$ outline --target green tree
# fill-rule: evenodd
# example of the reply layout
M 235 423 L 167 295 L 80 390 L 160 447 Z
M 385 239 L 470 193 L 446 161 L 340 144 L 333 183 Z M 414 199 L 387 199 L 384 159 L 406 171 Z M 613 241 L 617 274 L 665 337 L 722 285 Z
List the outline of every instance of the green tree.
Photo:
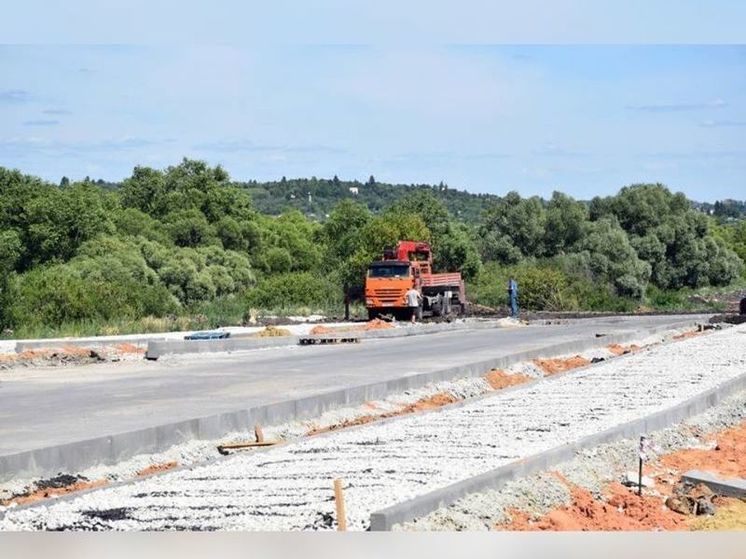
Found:
M 484 259 L 508 263 L 517 261 L 524 257 L 535 257 L 542 256 L 544 252 L 544 246 L 546 219 L 546 212 L 540 198 L 536 197 L 524 199 L 516 192 L 509 192 L 506 196 L 490 204 L 485 211 L 480 233 L 482 244 L 482 254 Z
M 547 255 L 551 256 L 570 251 L 582 239 L 584 232 L 584 225 L 589 215 L 587 206 L 562 193 L 555 191 L 547 205 L 546 216 L 546 232 L 544 243 Z
M 604 199 L 594 199 L 591 204 L 591 217 L 597 219 L 612 215 L 629 235 L 631 243 L 640 257 L 650 265 L 652 272 L 651 277 L 654 284 L 664 289 L 694 288 L 709 285 L 726 285 L 736 278 L 742 268 L 742 263 L 736 254 L 724 244 L 715 241 L 709 229 L 708 217 L 694 210 L 690 203 L 682 193 L 673 194 L 661 184 L 641 184 L 623 188 L 618 195 Z
M 586 224 L 584 237 L 575 245 L 575 253 L 566 258 L 567 270 L 574 270 L 576 274 L 585 272 L 588 278 L 597 281 L 609 281 L 619 295 L 637 299 L 642 297 L 651 273 L 649 264 L 639 259 L 627 235 L 615 219 L 606 217 Z
M 0 330 L 9 327 L 11 323 L 11 317 L 9 308 L 13 299 L 11 292 L 11 280 L 17 263 L 22 252 L 22 244 L 19 236 L 17 232 L 13 230 L 0 231 Z

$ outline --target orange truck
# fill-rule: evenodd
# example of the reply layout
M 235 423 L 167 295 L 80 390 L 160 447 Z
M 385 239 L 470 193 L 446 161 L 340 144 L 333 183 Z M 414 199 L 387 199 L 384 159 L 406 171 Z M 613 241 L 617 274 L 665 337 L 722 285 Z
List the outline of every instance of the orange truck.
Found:
M 460 272 L 448 273 L 433 273 L 432 268 L 433 259 L 430 245 L 425 242 L 401 240 L 393 249 L 384 250 L 383 259 L 371 263 L 368 268 L 365 284 L 365 300 L 370 320 L 383 315 L 389 315 L 399 319 L 410 319 L 413 313 L 420 320 L 424 314 L 436 316 L 444 316 L 463 313 L 466 305 L 464 285 Z M 416 308 L 408 307 L 405 294 L 414 287 L 421 294 L 421 305 Z

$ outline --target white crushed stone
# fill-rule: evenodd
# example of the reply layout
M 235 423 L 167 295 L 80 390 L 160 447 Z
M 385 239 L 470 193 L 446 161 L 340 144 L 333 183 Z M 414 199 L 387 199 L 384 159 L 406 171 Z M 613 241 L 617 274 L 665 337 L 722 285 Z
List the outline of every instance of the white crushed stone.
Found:
M 410 522 L 394 525 L 393 531 L 483 531 L 492 529 L 496 524 L 509 522 L 511 518 L 508 510 L 515 509 L 526 512 L 531 517 L 536 519 L 556 508 L 571 503 L 571 496 L 567 487 L 551 474 L 543 472 L 539 474 L 507 482 L 502 488 L 468 495 L 449 506 L 440 508 L 423 517 Z
M 446 507 L 442 507 L 421 518 L 394 526 L 395 531 L 485 530 L 511 520 L 509 509 L 516 509 L 526 513 L 535 520 L 555 508 L 571 504 L 571 498 L 567 487 L 548 471 L 507 482 L 502 488 L 469 495 Z M 746 418 L 746 392 L 742 392 L 727 399 L 711 409 L 672 427 L 646 434 L 650 444 L 649 461 L 653 461 L 659 456 L 683 449 L 694 448 L 711 448 L 713 443 L 703 443 L 702 438 L 708 434 L 741 424 Z M 551 469 L 560 473 L 570 482 L 593 493 L 596 498 L 602 498 L 602 490 L 609 482 L 622 480 L 626 471 L 636 464 L 638 457 L 638 439 L 626 439 L 581 451 L 572 459 Z
M 531 361 L 522 361 L 509 366 L 505 370 L 506 372 L 512 374 L 521 374 L 536 379 L 544 377 L 545 373 L 541 368 Z
M 0 522 L 0 530 L 62 529 L 169 530 L 175 529 L 270 530 L 333 529 L 332 479 L 343 478 L 350 529 L 365 530 L 371 512 L 605 429 L 666 409 L 743 374 L 746 357 L 743 347 L 743 326 L 634 354 L 538 383 L 430 414 L 418 414 L 307 439 L 265 451 L 242 454 L 223 460 L 79 496 L 74 499 L 8 512 Z

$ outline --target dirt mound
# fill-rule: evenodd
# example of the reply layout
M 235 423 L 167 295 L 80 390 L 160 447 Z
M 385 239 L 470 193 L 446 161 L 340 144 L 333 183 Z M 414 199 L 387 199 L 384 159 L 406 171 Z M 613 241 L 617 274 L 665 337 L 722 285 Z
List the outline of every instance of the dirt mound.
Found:
M 137 346 L 133 344 L 124 342 L 126 343 L 120 343 L 115 345 L 114 348 L 117 352 L 124 354 L 138 354 L 145 353 L 145 349 Z
M 611 344 L 606 347 L 611 353 L 617 356 L 634 352 L 640 350 L 640 346 L 633 344 L 625 346 L 618 344 Z
M 81 476 L 75 476 L 63 475 L 49 480 L 41 480 L 36 483 L 36 488 L 25 493 L 10 498 L 5 500 L 0 500 L 0 506 L 8 506 L 12 504 L 20 505 L 24 505 L 37 502 L 45 499 L 79 491 L 101 487 L 108 484 L 108 480 L 104 479 L 91 481 Z
M 262 338 L 271 337 L 279 337 L 290 336 L 293 334 L 287 329 L 269 325 L 263 330 L 254 334 L 254 337 Z
M 746 477 L 746 421 L 737 426 L 723 431 L 717 437 L 717 446 L 713 449 L 687 449 L 667 454 L 646 467 L 653 469 L 665 469 L 667 473 L 655 475 L 656 485 L 653 494 L 636 495 L 635 488 L 626 488 L 617 481 L 606 486 L 603 499 L 598 499 L 590 492 L 569 482 L 559 474 L 555 474 L 571 491 L 572 505 L 558 508 L 537 519 L 520 510 L 510 510 L 512 521 L 494 527 L 499 530 L 595 531 L 688 530 L 733 530 L 746 528 L 746 502 L 716 495 L 705 485 L 685 486 L 680 483 L 680 474 L 691 469 L 704 469 L 723 476 Z
M 373 319 L 362 326 L 362 330 L 366 331 L 375 330 L 381 330 L 395 328 L 392 324 L 383 320 L 377 319 Z
M 497 390 L 522 384 L 532 380 L 532 378 L 526 375 L 518 373 L 511 374 L 501 370 L 493 370 L 484 377 L 493 389 Z
M 424 398 L 412 404 L 405 406 L 401 413 L 411 413 L 419 411 L 434 409 L 456 402 L 459 399 L 454 396 L 446 393 L 438 393 L 426 398 Z
M 66 346 L 61 348 L 38 349 L 28 350 L 15 354 L 6 354 L 0 355 L 0 370 L 14 367 L 33 366 L 55 366 L 69 364 L 83 364 L 103 361 L 107 359 L 106 354 L 101 351 L 75 346 Z
M 534 364 L 543 370 L 546 375 L 551 375 L 563 372 L 584 366 L 585 366 L 591 363 L 589 359 L 584 358 L 579 355 L 568 358 L 557 358 L 537 359 L 531 360 Z
M 389 322 L 379 319 L 374 319 L 362 325 L 347 326 L 332 328 L 327 326 L 319 325 L 312 328 L 309 333 L 312 335 L 316 335 L 354 332 L 380 330 L 390 329 L 396 327 Z
M 500 530 L 531 531 L 639 531 L 662 530 L 687 530 L 686 518 L 664 507 L 660 497 L 643 495 L 642 497 L 617 482 L 607 486 L 606 500 L 598 500 L 588 491 L 571 484 L 569 486 L 572 498 L 572 505 L 561 507 L 534 521 L 529 518 L 527 514 L 519 511 L 510 511 L 513 521 L 495 527 Z
M 717 437 L 717 443 L 714 449 L 685 449 L 661 457 L 660 462 L 666 468 L 683 472 L 694 469 L 705 470 L 725 477 L 746 477 L 746 421 L 737 426 L 723 431 Z

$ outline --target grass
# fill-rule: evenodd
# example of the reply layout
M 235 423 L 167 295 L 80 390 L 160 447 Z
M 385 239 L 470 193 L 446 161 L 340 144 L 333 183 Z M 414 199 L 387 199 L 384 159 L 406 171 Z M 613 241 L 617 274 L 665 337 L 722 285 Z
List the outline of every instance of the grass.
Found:
M 700 531 L 732 531 L 736 530 L 741 531 L 746 530 L 746 502 L 732 498 L 725 507 L 718 508 L 714 516 L 698 518 L 692 522 L 690 529 Z
M 183 315 L 159 317 L 148 316 L 136 319 L 126 318 L 110 321 L 101 321 L 89 320 L 64 323 L 56 326 L 40 325 L 23 326 L 12 331 L 3 332 L 0 339 L 32 339 L 122 335 L 210 329 L 227 326 L 240 326 L 246 324 L 250 315 L 259 319 L 270 317 L 307 316 L 318 314 L 334 319 L 343 320 L 345 308 L 328 306 L 317 307 L 297 305 L 263 309 L 248 309 L 244 301 L 237 297 L 218 299 L 198 305 L 186 311 Z M 367 311 L 361 303 L 351 304 L 350 313 L 353 319 L 367 318 Z
M 646 305 L 655 310 L 672 311 L 689 311 L 722 312 L 726 310 L 727 303 L 717 298 L 730 295 L 740 290 L 746 290 L 746 281 L 740 277 L 737 281 L 726 287 L 706 287 L 695 289 L 686 288 L 678 290 L 662 290 L 651 285 L 646 289 Z

